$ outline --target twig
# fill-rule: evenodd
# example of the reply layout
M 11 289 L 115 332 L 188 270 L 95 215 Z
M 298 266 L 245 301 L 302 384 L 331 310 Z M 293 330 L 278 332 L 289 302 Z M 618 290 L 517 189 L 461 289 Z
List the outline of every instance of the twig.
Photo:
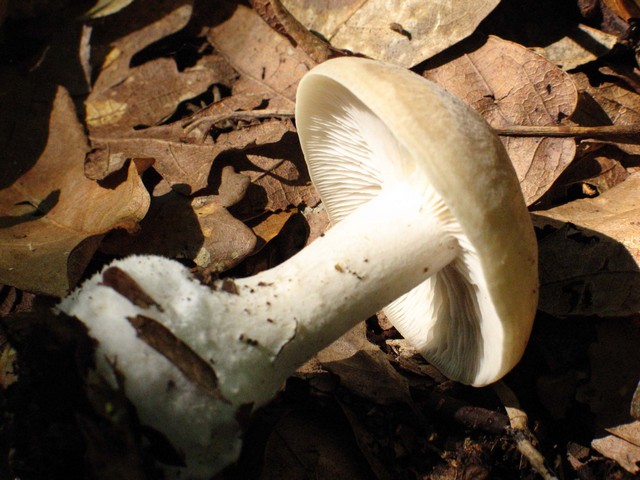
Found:
M 503 404 L 510 422 L 513 437 L 520 452 L 528 461 L 533 469 L 545 480 L 558 480 L 558 477 L 554 474 L 546 467 L 544 457 L 535 447 L 531 439 L 536 439 L 528 427 L 528 419 L 527 415 L 520 407 L 518 399 L 513 392 L 504 382 L 501 381 L 493 385 L 494 390 Z
M 625 136 L 640 135 L 640 125 L 613 125 L 591 126 L 555 125 L 543 126 L 515 125 L 510 126 L 496 127 L 493 129 L 498 135 L 503 136 L 538 137 L 589 137 L 598 138 L 620 136 Z

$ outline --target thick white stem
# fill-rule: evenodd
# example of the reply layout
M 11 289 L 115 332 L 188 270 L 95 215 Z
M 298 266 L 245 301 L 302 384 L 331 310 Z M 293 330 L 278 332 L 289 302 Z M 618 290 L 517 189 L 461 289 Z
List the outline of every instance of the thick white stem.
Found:
M 177 469 L 175 478 L 208 478 L 238 457 L 242 429 L 238 419 L 249 410 L 270 400 L 288 376 L 304 361 L 358 323 L 396 299 L 448 264 L 459 252 L 458 243 L 450 233 L 451 218 L 443 204 L 407 191 L 387 189 L 351 214 L 308 247 L 278 267 L 246 279 L 218 281 L 214 291 L 192 278 L 188 270 L 178 263 L 161 257 L 131 257 L 115 262 L 60 304 L 59 309 L 82 320 L 98 344 L 96 358 L 99 370 L 115 384 L 114 365 L 123 375 L 126 394 L 137 407 L 141 421 L 161 431 L 185 456 L 188 468 L 186 477 Z M 206 362 L 204 366 L 157 329 L 157 323 L 177 337 Z M 141 323 L 155 327 L 145 333 Z M 184 353 L 179 359 L 174 355 L 176 349 Z
M 424 199 L 405 189 L 388 189 L 334 226 L 324 235 L 282 265 L 249 278 L 234 280 L 237 294 L 217 293 L 215 297 L 223 302 L 219 315 L 235 320 L 234 324 L 245 329 L 234 336 L 257 341 L 256 347 L 264 347 L 272 359 L 264 365 L 252 365 L 251 369 L 264 371 L 247 385 L 255 395 L 256 382 L 264 383 L 266 399 L 271 398 L 274 391 L 302 363 L 358 323 L 381 309 L 451 262 L 460 253 L 457 241 L 448 232 L 449 215 L 445 208 L 436 215 Z

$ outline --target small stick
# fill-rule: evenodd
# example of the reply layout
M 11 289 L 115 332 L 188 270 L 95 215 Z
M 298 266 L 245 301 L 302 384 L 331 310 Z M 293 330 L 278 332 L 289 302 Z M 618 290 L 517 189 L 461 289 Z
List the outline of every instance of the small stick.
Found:
M 640 135 L 640 125 L 613 125 L 591 126 L 557 125 L 538 126 L 520 125 L 510 125 L 512 126 L 496 127 L 493 129 L 498 135 L 503 136 L 538 137 L 584 137 L 603 138 L 615 136 L 623 136 Z
M 492 386 L 504 406 L 511 425 L 512 434 L 516 442 L 517 447 L 520 452 L 528 461 L 533 469 L 545 480 L 559 480 L 546 466 L 544 457 L 536 448 L 530 439 L 536 439 L 528 427 L 528 419 L 527 415 L 520 407 L 519 402 L 513 391 L 501 380 Z

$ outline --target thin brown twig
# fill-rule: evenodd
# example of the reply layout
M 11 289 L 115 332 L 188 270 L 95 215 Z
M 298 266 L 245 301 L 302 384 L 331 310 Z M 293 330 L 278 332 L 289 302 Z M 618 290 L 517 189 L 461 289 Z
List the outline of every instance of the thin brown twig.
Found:
M 503 136 L 538 137 L 585 137 L 602 138 L 620 136 L 625 136 L 640 135 L 640 125 L 613 125 L 591 126 L 555 125 L 543 126 L 515 125 L 510 126 L 496 127 L 493 129 L 498 135 Z

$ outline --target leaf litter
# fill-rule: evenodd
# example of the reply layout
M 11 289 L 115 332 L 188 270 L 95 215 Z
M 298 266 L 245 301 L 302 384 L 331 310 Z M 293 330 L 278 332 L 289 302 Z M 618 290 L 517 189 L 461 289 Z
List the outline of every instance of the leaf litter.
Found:
M 473 106 L 501 133 L 535 217 L 541 256 L 541 312 L 523 363 L 505 380 L 527 408 L 537 436 L 528 439 L 563 476 L 622 478 L 637 473 L 638 365 L 636 350 L 638 299 L 638 136 L 601 134 L 600 127 L 637 126 L 639 78 L 633 58 L 634 39 L 625 34 L 629 18 L 617 2 L 580 2 L 561 35 L 535 13 L 550 9 L 550 2 L 514 6 L 459 1 L 445 7 L 413 10 L 410 2 L 391 16 L 376 2 L 324 5 L 323 9 L 274 0 L 253 0 L 252 7 L 221 0 L 214 5 L 184 0 L 155 2 L 98 2 L 74 28 L 59 6 L 10 6 L 4 25 L 35 25 L 50 35 L 34 36 L 35 49 L 16 49 L 12 57 L 0 56 L 1 111 L 2 142 L 7 154 L 0 192 L 3 245 L 0 292 L 5 325 L 19 349 L 17 358 L 5 347 L 0 362 L 21 365 L 16 385 L 43 385 L 32 366 L 51 360 L 46 353 L 26 354 L 25 347 L 44 320 L 52 339 L 75 336 L 36 312 L 31 292 L 60 296 L 112 257 L 144 252 L 178 258 L 205 276 L 250 274 L 283 261 L 321 233 L 329 223 L 306 171 L 292 121 L 296 86 L 302 75 L 326 57 L 356 53 L 398 62 L 443 85 Z M 242 460 L 223 474 L 224 478 L 299 478 L 310 473 L 324 478 L 473 478 L 530 476 L 547 468 L 523 462 L 517 433 L 509 429 L 503 404 L 490 389 L 472 390 L 448 381 L 403 345 L 393 327 L 375 318 L 363 325 L 320 354 L 293 378 L 276 401 L 253 419 Z M 128 418 L 122 424 L 100 412 L 101 404 L 123 405 L 123 396 L 91 378 L 83 388 L 94 401 L 82 407 L 82 415 L 52 416 L 44 406 L 56 396 L 36 397 L 29 410 L 42 409 L 42 419 L 70 436 L 60 443 L 63 455 L 38 457 L 22 439 L 39 433 L 25 410 L 12 410 L 9 426 L 24 428 L 21 435 L 2 434 L 4 442 L 13 448 L 15 474 L 37 479 L 28 472 L 72 472 L 79 459 L 71 431 L 84 437 L 89 469 L 112 462 L 111 472 L 130 471 L 130 478 L 142 478 L 144 448 L 133 440 L 141 434 L 154 445 L 154 455 L 176 460 L 166 441 Z M 435 13 L 447 27 L 427 35 L 416 22 Z M 562 136 L 507 133 L 513 127 L 556 129 Z M 586 32 L 600 44 L 593 52 L 574 42 L 577 32 Z M 131 455 L 121 457 L 109 442 L 115 431 L 130 448 Z M 18 35 L 14 27 L 1 42 L 18 46 L 33 30 Z M 595 22 L 586 4 L 611 16 Z M 571 134 L 573 127 L 589 127 L 588 133 Z M 41 14 L 48 11 L 56 21 L 42 22 Z M 17 323 L 17 311 L 33 311 Z M 64 372 L 52 361 L 47 372 Z M 65 458 L 77 462 L 64 470 Z

